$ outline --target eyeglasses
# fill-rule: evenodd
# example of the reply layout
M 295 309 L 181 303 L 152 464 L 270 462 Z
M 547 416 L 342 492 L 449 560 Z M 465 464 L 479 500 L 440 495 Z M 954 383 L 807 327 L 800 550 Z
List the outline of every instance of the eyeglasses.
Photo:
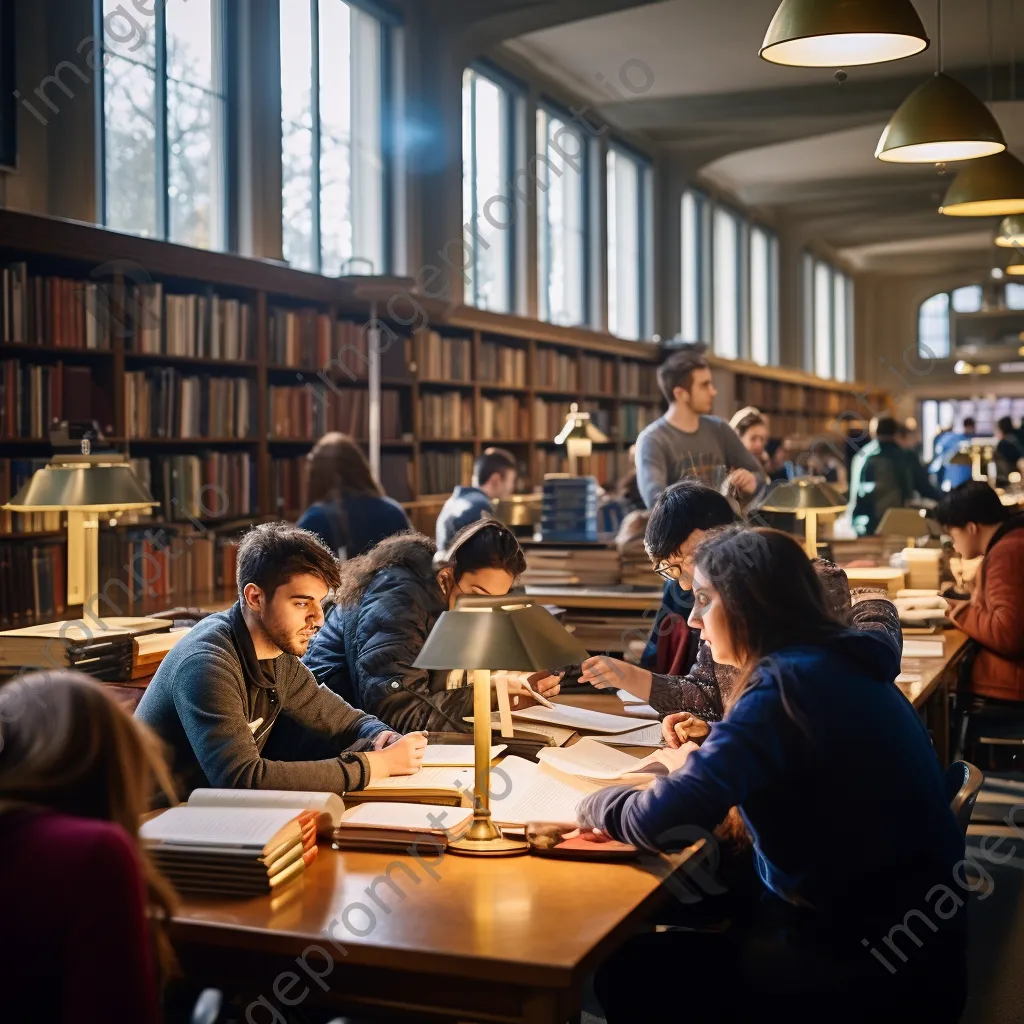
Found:
M 685 575 L 690 575 L 683 566 L 663 561 L 654 567 L 653 571 L 665 580 L 672 582 L 678 582 Z

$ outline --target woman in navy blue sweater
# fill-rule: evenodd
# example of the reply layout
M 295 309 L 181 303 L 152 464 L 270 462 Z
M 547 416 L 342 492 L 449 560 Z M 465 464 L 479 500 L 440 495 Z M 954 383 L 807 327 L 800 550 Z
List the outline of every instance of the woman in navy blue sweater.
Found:
M 597 990 L 610 1023 L 655 1020 L 670 1012 L 703 1021 L 752 1019 L 774 1006 L 787 1021 L 959 1020 L 965 997 L 964 840 L 947 803 L 942 772 L 920 717 L 893 682 L 900 669 L 901 642 L 898 629 L 851 630 L 830 615 L 812 565 L 792 537 L 772 530 L 727 531 L 706 542 L 697 554 L 691 624 L 711 646 L 715 662 L 734 666 L 740 674 L 724 718 L 699 748 L 690 743 L 662 755 L 673 771 L 648 789 L 608 788 L 586 799 L 580 810 L 580 824 L 651 851 L 676 850 L 715 828 L 736 805 L 753 839 L 759 883 L 755 897 L 724 933 L 665 932 L 639 937 L 614 956 L 599 973 Z M 679 993 L 664 981 L 684 969 Z

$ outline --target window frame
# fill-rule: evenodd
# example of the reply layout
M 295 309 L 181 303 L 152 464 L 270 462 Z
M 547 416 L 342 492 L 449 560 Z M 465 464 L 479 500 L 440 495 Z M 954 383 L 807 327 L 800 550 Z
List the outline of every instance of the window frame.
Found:
M 607 162 L 608 155 L 614 152 L 635 164 L 637 173 L 637 244 L 639 256 L 637 282 L 638 338 L 627 340 L 652 341 L 653 305 L 653 159 L 618 136 L 608 138 L 604 156 L 602 171 L 604 198 L 604 215 L 606 219 L 605 242 L 603 249 L 606 310 L 606 329 L 612 334 L 607 308 L 611 290 L 611 280 L 608 258 L 611 242 L 610 232 L 606 229 L 610 195 Z
M 233 138 L 235 112 L 231 88 L 230 48 L 228 42 L 233 30 L 234 8 L 227 0 L 211 0 L 211 23 L 220 27 L 210 47 L 215 80 L 220 81 L 222 91 L 216 94 L 224 103 L 224 116 L 219 138 L 221 177 L 219 184 L 220 207 L 219 240 L 207 251 L 228 252 L 236 231 L 232 174 L 235 160 Z M 189 246 L 189 243 L 170 238 L 169 156 L 167 142 L 168 120 L 166 2 L 157 5 L 153 15 L 155 36 L 154 61 L 155 150 L 153 191 L 156 220 L 154 235 L 139 235 Z M 94 37 L 99 41 L 102 64 L 97 74 L 95 87 L 96 177 L 96 206 L 101 224 L 112 231 L 125 230 L 108 226 L 106 83 L 107 56 L 128 59 L 107 48 L 103 8 L 104 0 L 93 0 Z
M 389 8 L 371 0 L 343 0 L 349 7 L 357 9 L 378 22 L 380 57 L 377 73 L 380 102 L 378 114 L 381 149 L 381 228 L 380 248 L 383 264 L 373 272 L 384 276 L 391 272 L 395 262 L 395 243 L 394 232 L 395 142 L 397 135 L 396 115 L 398 99 L 395 92 L 394 55 L 395 46 L 394 33 L 402 27 L 402 18 Z M 324 276 L 323 256 L 321 155 L 322 149 L 320 59 L 320 0 L 309 0 L 311 35 L 310 43 L 311 63 L 310 69 L 312 138 L 311 165 L 311 190 L 313 198 L 311 216 L 313 264 L 310 268 L 296 268 Z M 283 148 L 279 158 L 283 160 Z
M 580 221 L 582 230 L 580 264 L 581 322 L 576 326 L 587 327 L 591 325 L 594 293 L 593 270 L 593 245 L 595 230 L 592 214 L 592 177 L 593 149 L 584 130 L 575 123 L 571 112 L 543 95 L 537 101 L 534 108 L 534 132 L 539 141 L 537 129 L 541 115 L 556 118 L 572 129 L 580 140 Z M 542 193 L 536 189 L 537 217 L 532 219 L 537 245 L 537 314 L 539 319 L 547 323 L 555 322 L 541 315 L 542 302 L 540 298 L 548 293 L 542 273 L 540 218 L 541 204 L 547 201 L 550 188 Z M 541 154 L 537 153 L 538 161 Z
M 707 327 L 708 317 L 706 286 L 709 278 L 708 257 L 710 244 L 708 238 L 707 211 L 713 204 L 707 195 L 700 190 L 688 187 L 684 189 L 680 197 L 679 213 L 680 219 L 680 335 L 688 342 L 706 341 L 709 332 Z M 693 261 L 693 317 L 695 324 L 694 338 L 685 337 L 687 328 L 686 287 L 685 283 L 687 263 L 692 255 Z M 694 214 L 694 250 L 692 254 L 685 253 L 683 224 L 684 210 L 683 205 L 687 197 L 692 198 Z
M 803 327 L 803 366 L 806 371 L 820 377 L 850 383 L 855 377 L 854 357 L 855 353 L 855 279 L 845 270 L 805 248 L 801 256 L 801 296 Z M 822 268 L 828 273 L 827 306 L 828 338 L 828 369 L 826 374 L 818 368 L 818 332 L 819 316 L 817 288 L 818 268 Z M 844 377 L 837 376 L 839 341 L 837 330 L 837 316 L 836 289 L 837 283 L 842 283 L 844 311 L 843 324 L 844 332 L 843 349 Z
M 746 356 L 752 361 L 765 366 L 773 365 L 778 359 L 778 317 L 779 313 L 778 246 L 778 235 L 772 230 L 759 222 L 750 222 L 747 226 L 747 300 L 746 304 L 747 340 Z M 761 235 L 765 240 L 767 307 L 764 311 L 766 317 L 767 349 L 766 361 L 762 363 L 755 357 L 753 324 L 755 315 L 754 263 L 754 235 Z
M 711 351 L 722 358 L 741 359 L 745 354 L 748 336 L 744 321 L 744 314 L 747 291 L 744 280 L 747 221 L 741 213 L 727 203 L 714 202 L 711 211 L 710 237 L 711 257 Z M 731 220 L 735 234 L 735 250 L 732 261 L 735 286 L 733 300 L 735 323 L 735 354 L 724 353 L 719 347 L 718 328 L 718 243 L 716 223 L 720 214 Z

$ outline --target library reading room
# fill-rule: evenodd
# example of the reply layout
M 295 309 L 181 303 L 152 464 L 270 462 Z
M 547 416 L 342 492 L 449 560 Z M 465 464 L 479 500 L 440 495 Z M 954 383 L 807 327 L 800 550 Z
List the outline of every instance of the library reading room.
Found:
M 1024 988 L 1024 0 L 0 0 L 0 934 L 0 1020 L 14 1024 L 741 1024 L 1020 1024 Z

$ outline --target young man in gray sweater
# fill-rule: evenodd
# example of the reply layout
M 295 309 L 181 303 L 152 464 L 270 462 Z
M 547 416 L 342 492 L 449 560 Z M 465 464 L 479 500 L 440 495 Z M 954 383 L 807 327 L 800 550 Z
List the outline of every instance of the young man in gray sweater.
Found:
M 636 442 L 636 466 L 638 486 L 647 508 L 652 508 L 659 495 L 669 486 L 684 478 L 692 477 L 720 492 L 728 485 L 745 502 L 766 483 L 765 473 L 755 459 L 744 447 L 728 423 L 710 414 L 716 394 L 709 365 L 704 355 L 704 345 L 691 345 L 679 350 L 658 368 L 659 387 L 668 403 L 668 412 L 642 431 Z
M 157 670 L 135 713 L 170 747 L 174 775 L 186 798 L 193 788 L 208 787 L 330 791 L 341 794 L 390 775 L 413 774 L 422 762 L 427 740 L 422 732 L 401 737 L 381 721 L 352 707 L 334 692 L 318 684 L 299 659 L 324 620 L 321 602 L 339 582 L 338 562 L 313 533 L 280 521 L 256 526 L 241 539 L 237 559 L 238 602 L 229 610 L 206 617 L 173 647 Z M 312 735 L 328 756 L 304 761 L 297 743 L 294 758 L 280 748 L 273 760 L 262 755 L 274 725 L 283 716 Z M 364 752 L 347 751 L 356 743 L 369 748 Z

